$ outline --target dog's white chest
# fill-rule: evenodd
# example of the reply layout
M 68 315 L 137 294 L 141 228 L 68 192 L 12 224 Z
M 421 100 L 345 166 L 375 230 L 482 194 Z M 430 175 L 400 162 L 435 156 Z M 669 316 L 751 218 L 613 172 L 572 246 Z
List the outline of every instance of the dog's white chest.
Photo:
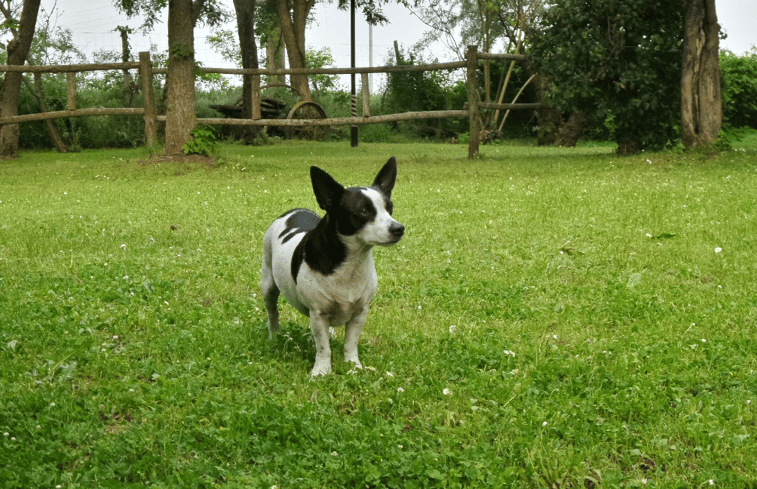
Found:
M 369 256 L 364 257 L 363 263 L 356 267 L 348 262 L 344 264 L 332 274 L 324 275 L 306 268 L 300 271 L 297 287 L 297 295 L 299 300 L 310 310 L 326 316 L 332 326 L 343 325 L 357 314 L 362 313 L 369 304 L 377 289 L 377 278 L 372 258 L 369 251 Z

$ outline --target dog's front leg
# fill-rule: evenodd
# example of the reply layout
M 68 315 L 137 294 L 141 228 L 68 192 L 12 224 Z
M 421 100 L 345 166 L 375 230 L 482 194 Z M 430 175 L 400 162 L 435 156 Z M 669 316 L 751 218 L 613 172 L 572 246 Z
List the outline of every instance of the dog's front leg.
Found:
M 310 310 L 310 320 L 311 328 L 316 347 L 316 359 L 311 375 L 314 377 L 320 375 L 326 375 L 332 372 L 331 363 L 331 354 L 329 334 L 329 324 L 328 317 L 314 310 Z
M 356 368 L 362 368 L 362 367 L 358 354 L 358 342 L 361 331 L 367 317 L 368 311 L 368 307 L 366 306 L 346 323 L 345 328 L 344 358 L 345 362 L 354 362 Z

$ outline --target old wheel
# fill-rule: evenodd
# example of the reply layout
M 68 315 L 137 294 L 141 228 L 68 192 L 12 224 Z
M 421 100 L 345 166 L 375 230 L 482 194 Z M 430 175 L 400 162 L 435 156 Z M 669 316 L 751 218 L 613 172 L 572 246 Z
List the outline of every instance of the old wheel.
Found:
M 302 101 L 295 104 L 289 112 L 287 116 L 288 120 L 299 119 L 323 119 L 327 118 L 326 113 L 320 105 L 311 101 Z M 291 126 L 289 135 L 303 139 L 314 139 L 326 131 L 325 126 Z

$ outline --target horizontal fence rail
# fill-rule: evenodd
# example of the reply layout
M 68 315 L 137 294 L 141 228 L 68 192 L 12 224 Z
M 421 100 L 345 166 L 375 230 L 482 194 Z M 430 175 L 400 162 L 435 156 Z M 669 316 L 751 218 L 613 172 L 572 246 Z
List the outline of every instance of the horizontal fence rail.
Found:
M 476 71 L 480 60 L 498 60 L 527 61 L 526 55 L 479 53 L 474 46 L 469 46 L 465 61 L 430 64 L 355 68 L 287 69 L 243 69 L 201 68 L 204 73 L 231 75 L 253 75 L 252 119 L 230 118 L 198 118 L 198 123 L 227 126 L 259 126 L 282 127 L 358 125 L 423 119 L 468 118 L 470 123 L 469 157 L 473 157 L 479 151 L 481 124 L 481 110 L 537 110 L 543 107 L 540 103 L 501 103 L 481 102 L 479 98 Z M 140 52 L 140 62 L 34 66 L 0 66 L 0 72 L 45 73 L 50 74 L 67 73 L 68 101 L 67 110 L 13 116 L 0 118 L 0 125 L 73 117 L 94 116 L 143 116 L 145 120 L 145 137 L 148 145 L 154 145 L 157 139 L 156 122 L 166 122 L 166 115 L 158 115 L 152 88 L 154 76 L 166 74 L 167 68 L 154 68 L 147 52 Z M 349 75 L 360 74 L 363 78 L 363 91 L 364 103 L 362 116 L 315 119 L 266 119 L 261 117 L 260 77 L 282 75 L 322 75 Z M 466 84 L 469 100 L 461 110 L 419 111 L 372 116 L 365 100 L 370 95 L 366 74 L 377 73 L 394 73 L 449 70 L 466 69 Z M 76 72 L 139 70 L 145 106 L 136 108 L 76 108 Z

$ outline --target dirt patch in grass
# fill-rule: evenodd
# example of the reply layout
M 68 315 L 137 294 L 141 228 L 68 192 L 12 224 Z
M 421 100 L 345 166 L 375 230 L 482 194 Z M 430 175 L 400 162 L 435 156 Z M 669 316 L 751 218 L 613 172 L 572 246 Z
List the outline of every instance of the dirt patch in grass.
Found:
M 148 167 L 164 165 L 174 169 L 173 173 L 177 176 L 184 175 L 201 168 L 212 169 L 217 168 L 219 164 L 217 160 L 207 156 L 195 154 L 185 155 L 180 154 L 178 155 L 158 155 L 152 156 L 146 159 L 137 161 L 137 165 Z
M 187 155 L 180 155 L 160 155 L 152 156 L 144 160 L 137 161 L 141 165 L 148 165 L 160 163 L 175 163 L 195 165 L 202 165 L 215 168 L 218 164 L 216 159 L 207 156 L 195 154 Z

